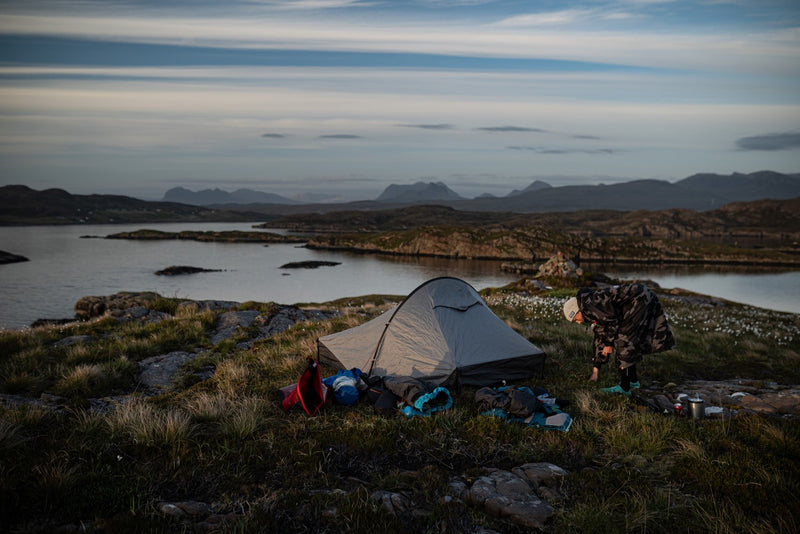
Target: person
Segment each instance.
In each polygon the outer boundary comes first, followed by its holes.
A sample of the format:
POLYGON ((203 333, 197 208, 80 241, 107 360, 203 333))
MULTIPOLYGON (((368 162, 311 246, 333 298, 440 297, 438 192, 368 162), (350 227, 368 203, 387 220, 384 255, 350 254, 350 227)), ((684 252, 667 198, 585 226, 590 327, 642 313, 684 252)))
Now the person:
POLYGON ((567 300, 563 307, 564 314, 569 321, 580 324, 587 322, 592 326, 594 335, 592 360, 593 370, 589 380, 597 381, 600 367, 608 362, 613 352, 618 367, 620 381, 618 385, 602 390, 606 392, 630 395, 630 389, 640 387, 636 366, 642 359, 643 355, 675 349, 675 340, 657 296, 645 285, 636 283, 606 287, 597 289, 583 288, 578 291, 576 296, 567 300))

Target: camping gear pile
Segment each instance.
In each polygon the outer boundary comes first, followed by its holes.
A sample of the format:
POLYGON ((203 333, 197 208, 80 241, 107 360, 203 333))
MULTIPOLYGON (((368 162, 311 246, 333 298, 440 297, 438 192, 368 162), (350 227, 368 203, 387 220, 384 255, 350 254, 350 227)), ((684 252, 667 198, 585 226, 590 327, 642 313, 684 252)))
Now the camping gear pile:
MULTIPOLYGON (((467 385, 485 388, 531 377, 543 371, 546 353, 512 329, 492 312, 475 289, 463 280, 450 277, 440 277, 425 282, 408 295, 401 303, 374 319, 356 327, 318 338, 317 362, 309 357, 309 366, 297 384, 280 389, 284 411, 298 404, 310 415, 315 414, 333 392, 333 400, 340 404, 353 404, 363 397, 374 403, 376 413, 385 414, 401 413, 409 417, 426 416, 453 407, 450 389, 467 385), (323 380, 319 373, 318 361, 340 369, 337 374, 323 380)), ((508 419, 538 426, 568 429, 570 420, 560 416, 550 425, 533 413, 546 416, 564 415, 551 399, 546 403, 538 399, 532 410, 523 417, 515 411, 508 419)), ((523 395, 521 389, 497 391, 505 395, 523 395)), ((498 404, 490 410, 503 410, 498 404)))

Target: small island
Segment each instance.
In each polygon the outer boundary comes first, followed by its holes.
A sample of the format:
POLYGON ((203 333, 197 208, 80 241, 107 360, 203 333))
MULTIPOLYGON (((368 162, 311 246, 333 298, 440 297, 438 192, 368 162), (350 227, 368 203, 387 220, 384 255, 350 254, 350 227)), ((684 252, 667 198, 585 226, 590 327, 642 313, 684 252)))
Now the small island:
POLYGON ((16 263, 29 261, 29 259, 25 257, 0 250, 0 264, 16 263))
POLYGON ((297 269, 301 268, 308 269, 315 269, 319 267, 326 266, 333 266, 340 265, 340 262, 328 261, 315 261, 310 261, 291 262, 284 264, 279 268, 284 269, 297 269))
POLYGON ((207 269, 198 267, 188 266, 170 266, 166 268, 155 272, 156 275, 164 275, 169 276, 189 274, 193 274, 203 272, 221 272, 221 269, 207 269))

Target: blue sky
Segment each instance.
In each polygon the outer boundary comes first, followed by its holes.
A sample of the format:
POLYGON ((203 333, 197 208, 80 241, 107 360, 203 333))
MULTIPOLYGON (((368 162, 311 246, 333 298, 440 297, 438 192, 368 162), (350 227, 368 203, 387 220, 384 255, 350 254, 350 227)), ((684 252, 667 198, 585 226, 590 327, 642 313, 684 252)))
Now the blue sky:
POLYGON ((374 198, 388 185, 440 180, 463 196, 502 195, 541 179, 555 185, 616 182, 642 178, 677 180, 698 172, 800 172, 800 4, 795 0, 624 0, 610 1, 412 0, 401 2, 374 0, 203 0, 13 0, 0 2, 0 185, 24 184, 37 189, 58 187, 74 193, 114 193, 159 200, 167 188, 250 188, 291 196, 325 195, 347 200, 374 198))

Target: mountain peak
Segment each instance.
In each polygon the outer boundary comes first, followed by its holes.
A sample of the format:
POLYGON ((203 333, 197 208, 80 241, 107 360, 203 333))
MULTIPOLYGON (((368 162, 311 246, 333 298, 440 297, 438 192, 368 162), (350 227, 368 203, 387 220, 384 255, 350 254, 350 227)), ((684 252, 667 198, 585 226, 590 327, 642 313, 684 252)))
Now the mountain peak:
POLYGON ((393 184, 388 186, 375 201, 382 202, 425 202, 441 200, 459 200, 463 198, 452 190, 442 182, 431 182, 427 183, 419 181, 411 185, 401 185, 393 184))

